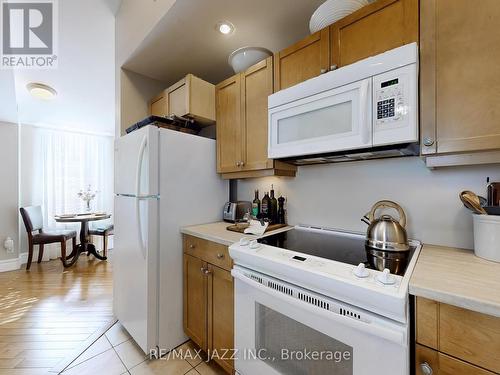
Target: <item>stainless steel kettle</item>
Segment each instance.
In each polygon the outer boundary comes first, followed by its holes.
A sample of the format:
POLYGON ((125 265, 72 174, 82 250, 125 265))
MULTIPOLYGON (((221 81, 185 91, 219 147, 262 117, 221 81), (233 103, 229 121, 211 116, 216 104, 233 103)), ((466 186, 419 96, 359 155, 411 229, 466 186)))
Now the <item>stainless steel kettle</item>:
POLYGON ((392 201, 384 200, 376 203, 372 208, 370 212, 366 214, 362 220, 369 225, 367 232, 367 237, 365 246, 368 262, 375 269, 381 271, 387 268, 392 273, 399 275, 403 275, 407 265, 410 253, 410 249, 405 228, 406 224, 406 216, 403 209, 396 203, 392 201), (399 220, 394 219, 392 216, 385 214, 377 218, 375 216, 376 211, 382 208, 393 208, 397 210, 399 215, 399 220))
POLYGON ((369 225, 367 231, 367 236, 366 245, 374 249, 389 251, 408 251, 410 247, 408 241, 406 230, 406 216, 401 206, 394 202, 389 200, 383 200, 374 204, 369 213, 365 217, 368 221, 369 225), (382 208, 392 208, 398 211, 399 216, 399 220, 394 219, 391 215, 385 214, 375 218, 376 211, 382 208))

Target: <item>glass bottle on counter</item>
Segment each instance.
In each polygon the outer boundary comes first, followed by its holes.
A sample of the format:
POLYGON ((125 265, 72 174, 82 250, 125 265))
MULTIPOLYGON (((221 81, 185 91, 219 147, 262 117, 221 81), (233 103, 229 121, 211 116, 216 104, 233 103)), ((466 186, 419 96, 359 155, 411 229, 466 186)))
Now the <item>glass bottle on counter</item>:
POLYGON ((275 199, 275 194, 273 185, 271 185, 270 195, 270 199, 269 216, 270 222, 274 224, 277 223, 277 218, 278 202, 276 198, 275 199))
POLYGON ((285 198, 282 196, 281 195, 278 199, 278 204, 277 219, 277 223, 280 224, 285 224, 285 212, 284 208, 285 198))
POLYGON ((271 200, 268 194, 268 192, 265 192, 265 194, 263 198, 262 197, 261 208, 261 218, 264 219, 269 219, 269 212, 271 204, 271 200))
POLYGON ((252 216, 255 218, 260 218, 260 214, 261 204, 259 197, 259 190, 255 190, 255 197, 252 203, 252 216))

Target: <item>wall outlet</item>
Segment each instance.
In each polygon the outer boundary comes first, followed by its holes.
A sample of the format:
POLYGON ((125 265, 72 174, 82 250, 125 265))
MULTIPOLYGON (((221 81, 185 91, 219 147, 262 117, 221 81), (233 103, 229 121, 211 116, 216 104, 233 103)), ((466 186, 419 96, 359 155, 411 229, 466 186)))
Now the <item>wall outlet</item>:
POLYGON ((4 247, 7 253, 13 253, 14 251, 14 242, 12 238, 8 237, 7 238, 4 242, 4 247))

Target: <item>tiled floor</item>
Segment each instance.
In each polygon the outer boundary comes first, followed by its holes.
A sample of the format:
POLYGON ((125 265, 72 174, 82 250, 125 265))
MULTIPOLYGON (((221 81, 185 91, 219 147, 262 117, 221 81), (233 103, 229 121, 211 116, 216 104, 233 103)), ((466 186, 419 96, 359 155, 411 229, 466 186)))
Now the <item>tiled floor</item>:
POLYGON ((157 360, 149 360, 131 338, 119 322, 114 325, 64 371, 62 375, 95 375, 99 374, 114 375, 126 374, 137 375, 151 375, 155 374, 176 375, 227 375, 220 367, 212 363, 206 363, 197 356, 196 348, 192 342, 188 342, 176 349, 179 356, 171 356, 167 354, 164 358, 157 360))

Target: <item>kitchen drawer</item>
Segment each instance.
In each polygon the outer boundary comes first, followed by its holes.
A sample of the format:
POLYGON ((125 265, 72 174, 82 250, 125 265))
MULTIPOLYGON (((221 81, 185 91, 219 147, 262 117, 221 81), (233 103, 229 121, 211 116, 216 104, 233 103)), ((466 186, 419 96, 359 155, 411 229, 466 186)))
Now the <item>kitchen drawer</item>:
POLYGON ((196 257, 223 269, 230 271, 232 267, 232 261, 229 255, 228 247, 217 243, 192 236, 184 235, 183 238, 183 243, 184 253, 196 257))
POLYGON ((444 353, 488 370, 500 373, 500 362, 498 354, 500 353, 500 318, 495 317, 480 313, 418 297, 416 305, 416 342, 444 353))
POLYGON ((500 372, 500 318, 498 318, 448 305, 444 304, 440 304, 439 309, 439 349, 440 351, 459 358, 492 371, 500 372))
POLYGON ((422 375, 433 374, 436 375, 494 375, 494 373, 475 366, 421 345, 416 344, 415 371, 415 375, 422 375))

